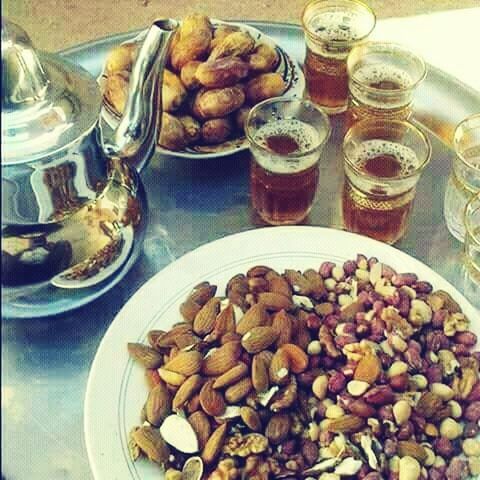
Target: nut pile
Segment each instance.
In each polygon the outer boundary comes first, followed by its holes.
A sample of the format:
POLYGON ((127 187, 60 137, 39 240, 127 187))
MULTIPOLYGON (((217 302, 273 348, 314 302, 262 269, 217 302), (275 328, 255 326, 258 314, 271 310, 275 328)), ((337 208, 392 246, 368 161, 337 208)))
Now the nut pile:
MULTIPOLYGON (((277 51, 265 42, 257 42, 248 32, 227 24, 213 25, 205 15, 194 14, 185 17, 173 40, 169 57, 169 68, 164 71, 162 98, 163 115, 159 144, 168 149, 176 151, 184 149, 187 145, 196 146, 201 151, 203 145, 218 145, 234 137, 243 136, 244 122, 250 108, 260 101, 283 94, 287 87, 281 74, 275 71, 280 59, 277 51)), ((123 113, 128 95, 129 77, 137 51, 137 46, 133 41, 118 46, 109 53, 105 66, 104 97, 117 113, 123 113)))
POLYGON ((144 424, 132 430, 129 443, 134 460, 143 455, 167 468, 167 480, 191 478, 214 480, 301 478, 327 480, 350 478, 369 480, 461 480, 480 476, 480 389, 479 370, 480 352, 472 352, 478 338, 468 329, 469 321, 453 298, 445 291, 433 291, 432 285, 411 273, 398 273, 376 259, 360 256, 339 266, 325 261, 318 270, 286 270, 282 275, 265 266, 252 267, 245 275, 239 273, 228 282, 225 298, 216 295, 216 286, 205 282, 197 286, 179 308, 184 320, 169 331, 149 331, 149 345, 128 344, 130 355, 145 366, 150 391, 142 414, 144 424))

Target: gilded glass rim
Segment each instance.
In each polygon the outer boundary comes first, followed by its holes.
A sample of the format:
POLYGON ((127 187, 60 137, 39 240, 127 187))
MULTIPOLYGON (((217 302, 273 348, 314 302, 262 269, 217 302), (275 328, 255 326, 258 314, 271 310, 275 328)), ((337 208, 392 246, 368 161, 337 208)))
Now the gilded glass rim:
POLYGON ((469 236, 478 244, 480 244, 480 233, 476 234, 473 230, 474 225, 472 225, 470 217, 471 214, 477 212, 480 208, 480 192, 479 192, 471 198, 468 202, 465 208, 464 215, 464 221, 465 227, 469 236))
POLYGON ((427 65, 423 58, 412 50, 399 43, 386 41, 371 40, 362 43, 352 48, 347 58, 347 70, 349 81, 360 87, 362 89, 372 93, 380 94, 384 96, 395 95, 412 91, 421 84, 426 77, 427 71, 427 65), (392 47, 403 53, 407 54, 418 62, 422 71, 421 75, 410 85, 406 87, 401 87, 391 90, 387 90, 367 85, 357 80, 352 73, 353 66, 351 64, 354 53, 362 48, 373 47, 392 47))
POLYGON ((473 121, 476 122, 478 119, 478 123, 472 126, 473 127, 467 130, 480 129, 480 113, 475 113, 461 120, 455 127, 454 132, 452 144, 456 155, 468 168, 471 168, 477 171, 480 169, 471 163, 469 161, 463 154, 459 149, 459 141, 458 137, 465 133, 461 133, 461 129, 467 124, 473 121))
POLYGON ((379 179, 385 181, 396 182, 414 177, 421 173, 430 162, 432 153, 432 148, 430 140, 424 132, 411 122, 403 120, 389 120, 365 119, 356 123, 349 128, 342 143, 342 150, 345 164, 361 177, 375 179, 379 179), (351 139, 356 129, 366 128, 369 126, 385 127, 387 125, 393 125, 402 126, 415 133, 419 137, 426 147, 426 152, 425 157, 421 163, 410 173, 393 177, 380 176, 371 174, 359 168, 349 157, 346 152, 346 146, 351 139))
POLYGON ((353 40, 329 40, 327 41, 322 39, 317 35, 311 32, 306 23, 305 18, 307 10, 317 3, 320 4, 329 0, 311 0, 307 2, 302 11, 301 19, 302 27, 306 35, 307 35, 314 40, 324 44, 341 45, 355 44, 364 40, 371 34, 375 27, 377 22, 377 18, 374 10, 365 2, 361 0, 342 0, 346 3, 354 4, 363 8, 367 13, 371 15, 372 21, 371 28, 363 35, 353 40))

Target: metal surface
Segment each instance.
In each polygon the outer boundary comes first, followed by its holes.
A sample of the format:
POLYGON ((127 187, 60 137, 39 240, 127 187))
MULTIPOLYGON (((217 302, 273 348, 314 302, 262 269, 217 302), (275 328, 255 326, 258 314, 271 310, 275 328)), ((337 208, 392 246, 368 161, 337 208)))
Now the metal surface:
MULTIPOLYGON (((92 478, 87 460, 82 431, 83 401, 88 371, 99 342, 118 310, 146 280, 176 258, 200 245, 228 234, 253 228, 261 224, 249 209, 248 177, 249 154, 245 153, 227 158, 201 161, 155 157, 150 168, 142 173, 150 205, 150 220, 144 244, 144 254, 117 287, 90 304, 72 313, 39 320, 4 321, 2 331, 2 393, 3 473, 7 480, 34 478, 54 480, 84 480, 92 478)), ((479 292, 464 284, 461 264, 462 246, 447 232, 442 213, 443 197, 453 154, 439 139, 431 137, 433 148, 432 160, 419 183, 416 202, 407 235, 397 246, 433 268, 474 301, 479 292)), ((448 138, 455 125, 464 117, 480 110, 480 95, 449 76, 430 69, 416 99, 416 116, 444 138, 448 138)), ((339 147, 343 134, 341 119, 336 119, 332 136, 322 158, 318 197, 307 222, 313 225, 340 226, 340 195, 342 163, 339 147)), ((129 33, 68 50, 67 57, 77 61, 94 75, 98 75, 107 52, 114 44, 133 36, 129 33)), ((303 35, 299 28, 287 25, 249 22, 273 37, 295 58, 303 60, 303 35)))
MULTIPOLYGON (((9 22, 2 26, 2 50, 9 62, 3 70, 9 81, 2 87, 2 106, 6 107, 2 117, 2 181, 2 285, 8 286, 1 295, 9 316, 18 316, 19 303, 38 305, 37 297, 50 295, 51 304, 58 304, 57 312, 79 305, 59 303, 65 295, 60 288, 51 288, 50 279, 73 267, 77 286, 83 279, 87 280, 90 291, 83 294, 82 299, 84 303, 96 293, 92 285, 105 282, 104 267, 108 266, 112 274, 122 266, 114 261, 119 256, 121 245, 125 245, 125 228, 129 227, 134 236, 133 243, 137 243, 145 226, 146 210, 144 199, 138 197, 140 181, 134 167, 140 168, 151 158, 158 136, 160 112, 153 106, 159 103, 165 61, 169 43, 178 23, 173 20, 154 21, 147 33, 132 71, 130 87, 124 114, 109 143, 103 145, 98 119, 101 97, 95 79, 83 69, 70 65, 62 57, 37 54, 25 33, 9 22)), ((45 315, 41 310, 31 309, 32 315, 45 315)), ((65 286, 62 282, 55 281, 55 287, 65 286)))

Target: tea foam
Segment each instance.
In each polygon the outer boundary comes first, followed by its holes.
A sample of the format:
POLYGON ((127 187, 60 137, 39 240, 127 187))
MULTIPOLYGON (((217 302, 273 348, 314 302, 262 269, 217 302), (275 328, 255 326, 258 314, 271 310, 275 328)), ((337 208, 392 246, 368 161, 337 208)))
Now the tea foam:
POLYGON ((320 12, 311 19, 308 25, 309 30, 313 32, 317 37, 324 41, 355 41, 362 37, 363 29, 357 20, 357 16, 353 12, 343 11, 334 11, 330 12, 320 12))
POLYGON ((302 156, 305 153, 319 145, 321 141, 320 134, 314 127, 304 122, 294 119, 285 119, 267 123, 261 127, 254 135, 254 140, 265 149, 268 150, 267 138, 274 136, 287 136, 293 139, 299 147, 297 151, 287 156, 282 156, 274 152, 263 151, 255 149, 254 154, 257 161, 263 168, 274 173, 293 173, 302 171, 314 165, 318 159, 318 152, 302 156), (299 157, 294 156, 298 153, 299 157))
POLYGON ((401 168, 400 175, 403 176, 410 174, 418 168, 419 164, 418 157, 412 149, 399 143, 377 139, 373 139, 361 143, 355 150, 353 160, 358 168, 363 169, 368 161, 369 160, 380 155, 389 155, 393 156, 399 161, 401 168))
POLYGON ((410 87, 413 83, 409 74, 404 70, 393 65, 385 64, 364 65, 354 72, 353 76, 355 80, 362 84, 369 85, 382 82, 392 82, 398 85, 398 88, 404 89, 410 87))

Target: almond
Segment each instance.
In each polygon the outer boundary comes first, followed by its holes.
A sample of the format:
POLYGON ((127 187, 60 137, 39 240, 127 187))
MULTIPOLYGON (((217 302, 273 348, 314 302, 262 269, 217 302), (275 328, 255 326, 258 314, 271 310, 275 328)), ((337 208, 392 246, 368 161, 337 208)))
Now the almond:
POLYGON ((226 407, 224 399, 222 395, 217 391, 213 389, 214 380, 208 380, 203 386, 200 391, 199 398, 201 406, 205 413, 211 416, 219 416, 223 414, 226 407))
POLYGON ((240 416, 242 420, 249 429, 255 432, 260 432, 262 429, 262 425, 260 417, 257 411, 251 407, 247 406, 243 406, 240 410, 240 416))
POLYGON ((371 385, 374 384, 380 374, 382 369, 380 361, 376 355, 372 354, 368 354, 363 356, 356 368, 354 374, 354 380, 362 381, 367 383, 371 385))
POLYGON ((199 410, 189 415, 188 420, 196 434, 198 439, 199 445, 200 450, 203 450, 209 438, 211 433, 211 429, 210 422, 206 414, 203 411, 199 410))
POLYGON ((220 344, 223 345, 227 343, 232 341, 236 341, 240 342, 241 340, 241 335, 238 334, 233 332, 228 332, 222 336, 220 340, 220 344))
POLYGON ((175 339, 175 343, 177 347, 181 350, 186 349, 190 349, 196 345, 201 342, 201 339, 192 332, 188 332, 176 336, 175 339))
POLYGON ((231 385, 237 382, 243 378, 247 375, 249 370, 247 366, 242 361, 240 363, 227 371, 216 379, 213 384, 213 388, 217 389, 226 387, 231 385))
POLYGON ((279 293, 271 292, 262 292, 258 294, 258 303, 265 305, 266 309, 269 310, 278 311, 283 309, 290 310, 293 306, 291 298, 279 293))
POLYGON ((157 371, 161 379, 165 381, 168 385, 177 386, 179 386, 185 382, 186 378, 185 376, 179 373, 173 372, 163 368, 159 368, 157 371))
POLYGON ((278 336, 276 343, 277 348, 287 343, 290 343, 292 339, 292 333, 293 327, 292 320, 285 310, 281 310, 273 315, 272 325, 278 336))
POLYGON ((418 460, 421 464, 425 462, 427 458, 427 453, 424 447, 420 444, 416 442, 412 441, 398 441, 398 447, 397 452, 400 457, 410 456, 418 460))
POLYGON ((163 363, 163 358, 161 354, 154 349, 148 346, 138 343, 128 343, 127 347, 130 355, 133 359, 141 363, 144 367, 152 369, 157 368, 163 363))
POLYGON ((237 403, 244 398, 249 394, 253 387, 251 379, 248 377, 246 377, 241 380, 233 385, 227 388, 225 392, 225 398, 228 403, 233 404, 237 403))
POLYGON ((308 355, 298 346, 292 343, 285 344, 280 348, 287 356, 290 370, 294 373, 299 374, 306 370, 308 366, 308 355))
POLYGON ((158 336, 156 340, 156 347, 161 349, 166 348, 170 348, 176 345, 175 338, 180 335, 187 333, 192 332, 192 326, 186 323, 182 323, 175 326, 169 331, 163 334, 158 336))
POLYGON ((200 397, 198 393, 197 392, 186 404, 186 411, 188 415, 192 414, 197 411, 200 411, 201 406, 200 405, 200 397))
POLYGON ((266 277, 269 283, 269 291, 274 293, 278 293, 284 295, 289 298, 292 292, 289 283, 283 277, 277 274, 270 274, 266 277))
POLYGON ((253 386, 256 392, 263 392, 269 389, 269 375, 267 362, 265 360, 264 356, 261 356, 261 354, 258 354, 253 357, 251 368, 251 377, 253 386))
POLYGON ((235 366, 240 358, 241 352, 241 347, 239 342, 233 341, 225 344, 215 350, 203 360, 202 372, 206 375, 211 376, 221 375, 235 366))
POLYGON ((247 272, 246 274, 248 278, 259 277, 263 277, 269 273, 272 269, 270 267, 262 265, 258 265, 258 266, 251 267, 247 272))
POLYGON ((165 369, 173 372, 181 374, 187 377, 193 375, 197 373, 201 370, 202 365, 203 357, 201 353, 197 351, 189 351, 185 352, 180 352, 172 359, 167 363, 164 366, 165 369))
POLYGON ((291 423, 291 419, 290 415, 286 414, 274 414, 270 419, 268 423, 265 431, 265 435, 272 444, 277 445, 284 441, 287 437, 290 431, 291 423))
POLYGON ((191 399, 200 389, 203 384, 203 380, 200 375, 196 374, 188 378, 180 387, 177 391, 173 399, 172 404, 173 409, 176 410, 183 408, 187 401, 191 399))
POLYGON ((184 320, 192 324, 196 316, 202 307, 197 303, 190 299, 188 299, 180 305, 179 310, 184 320))
POLYGON ((168 461, 170 453, 169 449, 162 437, 158 429, 150 426, 143 426, 132 432, 131 436, 140 449, 145 453, 150 460, 161 465, 168 461))
POLYGON ((213 297, 204 305, 195 317, 193 324, 193 329, 196 334, 202 337, 206 335, 212 331, 215 325, 215 321, 219 310, 220 304, 220 299, 217 297, 213 297))
POLYGON ((289 360, 287 353, 281 349, 274 353, 269 369, 269 378, 272 383, 279 385, 283 385, 288 383, 289 375, 290 371, 289 360))
POLYGON ((223 423, 214 431, 208 440, 203 450, 202 454, 202 458, 205 464, 209 465, 214 462, 220 453, 224 443, 226 437, 228 424, 227 423, 223 423))
POLYGON ((298 271, 290 269, 286 269, 284 275, 287 280, 293 289, 294 293, 302 295, 309 295, 311 291, 311 285, 307 278, 298 271))
POLYGON ((235 314, 234 309, 232 304, 228 304, 216 317, 213 331, 211 335, 216 340, 220 338, 227 333, 231 333, 235 332, 236 327, 235 322, 235 314))
POLYGON ((357 432, 364 427, 365 421, 363 418, 353 415, 344 415, 344 416, 334 419, 329 420, 327 424, 327 430, 334 433, 352 433, 357 432))
POLYGON ((245 334, 254 327, 266 325, 269 321, 265 306, 262 304, 255 304, 242 316, 236 327, 236 332, 241 335, 245 334))
POLYGON ((156 369, 145 369, 145 379, 146 379, 149 390, 153 389, 153 388, 161 382, 161 379, 156 369))
POLYGON ((172 402, 170 394, 163 382, 161 382, 150 391, 145 406, 145 412, 146 420, 151 424, 157 427, 159 427, 161 423, 171 412, 172 402))
POLYGON ((217 289, 216 285, 210 285, 209 282, 202 282, 193 289, 188 298, 190 300, 196 303, 201 306, 205 305, 215 294, 217 289))
POLYGON ((277 334, 273 327, 265 326, 258 326, 260 327, 255 327, 250 330, 244 335, 243 335, 241 343, 243 347, 248 353, 253 354, 257 353, 267 348, 275 342, 277 338, 277 334))

